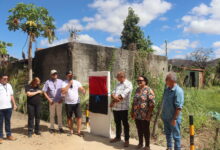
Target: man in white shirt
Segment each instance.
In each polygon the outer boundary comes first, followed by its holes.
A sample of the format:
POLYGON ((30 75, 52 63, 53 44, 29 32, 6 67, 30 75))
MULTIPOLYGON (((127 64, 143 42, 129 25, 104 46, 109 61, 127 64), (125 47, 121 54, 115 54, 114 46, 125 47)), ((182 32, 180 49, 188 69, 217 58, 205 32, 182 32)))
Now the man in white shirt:
POLYGON ((12 105, 13 103, 13 107, 15 111, 17 107, 15 101, 13 94, 13 90, 11 85, 8 82, 8 76, 6 75, 1 75, 0 78, 0 144, 4 143, 3 142, 3 123, 5 120, 5 128, 7 139, 13 141, 17 139, 13 137, 11 131, 11 123, 12 109, 12 105))
POLYGON ((126 79, 126 76, 124 72, 119 72, 117 75, 117 79, 119 82, 112 93, 112 102, 110 106, 111 107, 113 111, 114 119, 116 127, 116 137, 109 142, 113 143, 117 142, 121 140, 121 134, 122 130, 121 126, 121 122, 123 123, 124 129, 125 140, 124 147, 128 147, 129 145, 129 137, 130 139, 129 132, 128 113, 129 107, 129 103, 132 90, 132 83, 126 79))
POLYGON ((62 87, 62 93, 64 97, 65 104, 67 117, 67 123, 69 127, 70 131, 69 135, 72 135, 73 133, 73 121, 72 117, 73 113, 77 119, 77 135, 82 136, 84 135, 81 132, 81 126, 82 118, 81 120, 82 114, 80 104, 79 91, 83 93, 84 94, 86 93, 85 89, 84 89, 79 81, 75 80, 73 80, 73 75, 72 71, 68 71, 66 74, 66 76, 67 80, 64 81, 62 87))

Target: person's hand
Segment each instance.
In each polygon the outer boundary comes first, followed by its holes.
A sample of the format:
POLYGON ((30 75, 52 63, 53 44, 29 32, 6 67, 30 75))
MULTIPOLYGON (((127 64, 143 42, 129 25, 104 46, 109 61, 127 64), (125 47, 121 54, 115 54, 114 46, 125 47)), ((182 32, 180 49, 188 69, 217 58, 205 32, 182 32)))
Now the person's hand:
POLYGON ((151 100, 155 98, 154 97, 153 95, 149 95, 149 99, 151 100))
POLYGON ((17 110, 17 106, 18 105, 14 104, 13 109, 15 112, 17 110))
POLYGON ((53 100, 49 99, 49 104, 52 105, 54 104, 53 100))
POLYGON ((135 119, 134 115, 135 114, 131 112, 130 114, 132 119, 134 120, 135 119))
POLYGON ((172 127, 173 126, 176 126, 176 120, 173 119, 171 122, 172 127))

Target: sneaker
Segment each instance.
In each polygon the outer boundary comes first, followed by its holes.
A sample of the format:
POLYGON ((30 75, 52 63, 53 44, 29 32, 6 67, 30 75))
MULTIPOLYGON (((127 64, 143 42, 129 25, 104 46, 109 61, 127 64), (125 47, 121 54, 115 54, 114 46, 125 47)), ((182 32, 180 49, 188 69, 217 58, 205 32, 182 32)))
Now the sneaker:
POLYGON ((165 150, 172 150, 172 148, 168 148, 165 150))
POLYGON ((125 141, 124 146, 125 147, 129 147, 129 141, 125 141))
POLYGON ((142 150, 150 150, 150 147, 144 147, 144 149, 142 150))
POLYGON ((3 144, 3 140, 4 139, 0 138, 0 144, 3 144))
POLYGON ((61 127, 59 130, 59 133, 62 133, 60 134, 65 133, 63 129, 61 127))
POLYGON ((52 133, 50 134, 55 133, 55 129, 49 129, 49 132, 52 133))
POLYGON ((12 136, 7 136, 7 140, 14 141, 16 140, 16 138, 12 136))
POLYGON ((113 139, 112 140, 111 138, 110 143, 115 143, 121 141, 121 139, 115 138, 113 139))
POLYGON ((143 148, 143 144, 138 144, 136 148, 136 149, 140 149, 143 148))

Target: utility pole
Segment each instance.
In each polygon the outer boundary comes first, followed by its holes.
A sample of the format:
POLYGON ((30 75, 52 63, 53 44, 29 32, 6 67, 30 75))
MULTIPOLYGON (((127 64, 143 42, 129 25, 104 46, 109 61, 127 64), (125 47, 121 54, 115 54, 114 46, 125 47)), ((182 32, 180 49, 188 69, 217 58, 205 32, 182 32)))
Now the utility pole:
POLYGON ((165 54, 166 58, 168 55, 167 42, 165 39, 165 54))

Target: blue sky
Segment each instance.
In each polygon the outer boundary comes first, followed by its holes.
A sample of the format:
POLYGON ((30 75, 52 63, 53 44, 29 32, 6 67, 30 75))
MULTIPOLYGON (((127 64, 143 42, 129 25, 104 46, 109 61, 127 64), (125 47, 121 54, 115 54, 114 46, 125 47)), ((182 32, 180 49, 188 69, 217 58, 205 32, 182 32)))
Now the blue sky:
MULTIPOLYGON (((27 37, 27 35, 21 31, 12 32, 8 30, 6 24, 7 16, 9 15, 8 10, 14 7, 18 3, 32 3, 47 8, 51 16, 55 17, 55 23, 57 28, 56 33, 57 39, 53 44, 49 44, 46 39, 38 38, 36 43, 32 48, 43 48, 66 42, 68 41, 69 32, 66 32, 70 29, 78 29, 82 31, 79 34, 78 41, 86 43, 97 44, 109 46, 120 47, 120 34, 123 27, 122 23, 126 16, 128 7, 132 7, 140 18, 140 25, 147 37, 149 35, 153 43, 153 48, 156 50, 154 54, 164 55, 164 41, 168 40, 168 58, 184 58, 193 50, 200 47, 211 48, 214 50, 216 59, 220 57, 220 0, 81 0, 79 1, 73 0, 11 0, 0 0, 0 40, 13 43, 13 47, 8 48, 9 54, 17 58, 21 58, 21 53, 27 37)), ((24 51, 27 52, 27 46, 25 46, 24 51)))

